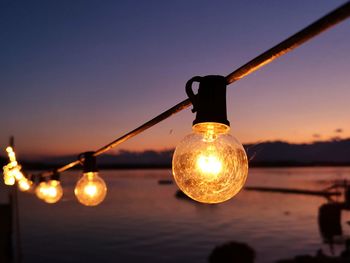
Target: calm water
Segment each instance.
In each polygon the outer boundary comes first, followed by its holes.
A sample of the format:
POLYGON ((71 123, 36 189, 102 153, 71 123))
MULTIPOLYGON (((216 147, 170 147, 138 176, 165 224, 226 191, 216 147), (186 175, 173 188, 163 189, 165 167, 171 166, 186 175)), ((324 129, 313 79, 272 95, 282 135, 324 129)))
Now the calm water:
MULTIPOLYGON (((106 200, 99 207, 91 208, 82 206, 74 199, 73 190, 78 173, 74 171, 62 176, 65 193, 63 201, 52 206, 41 202, 35 196, 20 193, 20 217, 24 263, 39 262, 113 262, 207 262, 208 256, 215 246, 231 241, 245 242, 255 249, 257 256, 257 262, 273 262, 279 259, 288 258, 303 254, 315 254, 318 249, 323 249, 324 253, 329 253, 328 245, 323 244, 318 225, 318 208, 327 201, 320 197, 243 191, 234 199, 219 205, 204 205, 175 198, 176 185, 159 185, 157 180, 171 178, 171 170, 135 170, 131 171, 101 171, 100 174, 105 178, 109 191, 106 200)), ((310 189, 321 189, 330 185, 333 180, 350 179, 350 168, 265 168, 263 169, 251 169, 247 185, 284 187, 310 189)), ((342 212, 343 232, 348 235, 350 227, 347 223, 350 219, 350 212, 342 212)), ((334 247, 337 254, 343 249, 343 244, 334 247)))

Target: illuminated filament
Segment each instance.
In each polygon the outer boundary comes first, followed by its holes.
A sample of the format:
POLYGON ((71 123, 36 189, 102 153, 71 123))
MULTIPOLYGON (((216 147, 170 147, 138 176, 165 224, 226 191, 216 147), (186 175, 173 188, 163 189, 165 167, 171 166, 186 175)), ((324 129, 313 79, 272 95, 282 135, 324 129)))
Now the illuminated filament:
POLYGON ((4 183, 7 185, 14 185, 15 183, 15 178, 13 174, 11 173, 10 169, 7 164, 6 166, 3 167, 3 171, 4 183))
POLYGON ((57 192, 56 187, 52 186, 48 186, 45 190, 45 195, 49 197, 56 197, 58 193, 57 192))
POLYGON ((213 175, 218 175, 222 170, 222 162, 214 155, 210 155, 206 156, 204 155, 200 155, 197 160, 197 164, 196 162, 197 167, 201 173, 213 175))
POLYGON ((97 189, 95 185, 93 184, 88 184, 88 185, 84 187, 84 190, 85 194, 86 194, 91 197, 95 196, 97 192, 97 189))
POLYGON ((79 202, 87 206, 95 206, 99 204, 103 201, 105 197, 107 192, 107 188, 105 183, 101 177, 99 177, 97 172, 87 172, 83 174, 83 175, 78 181, 76 186, 74 190, 74 192, 79 202))

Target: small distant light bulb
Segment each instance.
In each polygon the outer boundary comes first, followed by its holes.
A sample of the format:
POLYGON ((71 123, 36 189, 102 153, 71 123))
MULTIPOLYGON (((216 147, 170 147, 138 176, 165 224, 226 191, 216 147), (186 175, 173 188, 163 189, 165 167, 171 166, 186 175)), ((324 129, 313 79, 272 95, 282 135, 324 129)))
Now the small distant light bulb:
POLYGON ((23 173, 21 171, 21 165, 18 164, 15 153, 12 147, 8 146, 6 149, 10 161, 7 165, 3 167, 4 175, 4 181, 6 185, 14 185, 17 180, 19 188, 22 191, 28 191, 31 187, 31 181, 24 177, 23 173))
POLYGON ((13 175, 18 182, 25 178, 22 172, 21 171, 21 167, 22 166, 18 165, 12 169, 11 172, 12 174, 13 172, 13 175))
POLYGON ((59 180, 51 180, 47 182, 45 188, 43 198, 44 201, 51 204, 54 203, 58 202, 62 197, 63 195, 63 190, 59 180))
POLYGON ((7 185, 11 186, 15 184, 15 177, 8 174, 5 175, 4 173, 4 183, 7 185))
POLYGON ((193 123, 193 133, 185 137, 177 146, 174 153, 172 163, 172 170, 175 181, 180 189, 189 197, 199 202, 206 203, 218 203, 226 201, 236 195, 243 187, 247 177, 248 171, 248 160, 244 149, 242 145, 236 138, 229 134, 230 127, 227 119, 226 106, 226 79, 221 76, 206 76, 204 77, 195 77, 188 81, 186 85, 186 91, 194 107, 192 111, 197 113, 196 118, 193 123), (200 82, 198 94, 194 94, 192 88, 192 82, 200 82))
POLYGON ((12 147, 10 146, 9 145, 6 149, 6 151, 8 154, 8 156, 10 160, 10 162, 16 162, 16 158, 15 153, 12 147))
POLYGON ((16 181, 14 176, 13 173, 11 173, 10 165, 8 164, 3 167, 3 179, 5 184, 11 186, 15 184, 15 180, 16 181))
POLYGON ((104 181, 101 177, 99 177, 97 172, 86 172, 88 173, 84 173, 77 183, 74 192, 79 202, 87 206, 95 206, 99 204, 105 199, 107 191, 107 189, 106 185, 104 181))
POLYGON ((32 182, 32 181, 24 177, 22 179, 18 181, 18 186, 19 190, 24 192, 30 190, 33 183, 32 182))

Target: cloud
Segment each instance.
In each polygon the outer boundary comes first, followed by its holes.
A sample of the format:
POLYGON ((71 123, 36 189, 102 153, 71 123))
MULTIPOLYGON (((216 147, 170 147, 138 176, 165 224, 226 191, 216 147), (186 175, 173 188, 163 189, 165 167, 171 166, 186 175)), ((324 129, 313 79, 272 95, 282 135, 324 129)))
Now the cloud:
POLYGON ((342 133, 343 131, 343 129, 341 128, 337 128, 337 130, 336 128, 334 132, 337 133, 342 133))

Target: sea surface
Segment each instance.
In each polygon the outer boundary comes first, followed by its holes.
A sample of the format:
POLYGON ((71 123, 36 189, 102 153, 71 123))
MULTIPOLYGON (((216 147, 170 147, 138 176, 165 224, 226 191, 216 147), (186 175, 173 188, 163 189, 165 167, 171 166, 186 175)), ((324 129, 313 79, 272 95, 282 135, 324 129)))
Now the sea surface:
MULTIPOLYGON (((31 194, 19 193, 20 223, 23 263, 90 262, 125 262, 129 263, 152 262, 189 262, 193 263, 208 262, 208 257, 214 248, 231 241, 245 243, 255 250, 257 262, 274 262, 304 254, 315 255, 321 248, 324 254, 330 255, 332 250, 329 245, 324 243, 318 224, 318 215, 320 206, 329 202, 324 197, 290 194, 259 192, 243 190, 235 198, 218 205, 206 205, 174 197, 178 187, 174 184, 168 185, 157 184, 159 179, 172 179, 171 170, 112 170, 99 172, 108 185, 108 193, 104 202, 96 207, 86 207, 79 204, 73 194, 74 185, 79 175, 79 171, 71 171, 62 175, 64 197, 59 203, 51 205, 44 203, 31 194)), ((338 180, 350 179, 350 168, 250 168, 247 185, 322 190, 338 180)), ((343 240, 350 235, 350 211, 342 211, 341 220, 343 235, 337 241, 333 248, 333 254, 338 255, 344 248, 343 240)), ((341 197, 334 201, 342 202, 341 197)), ((0 190, 4 193, 2 185, 0 190)))

